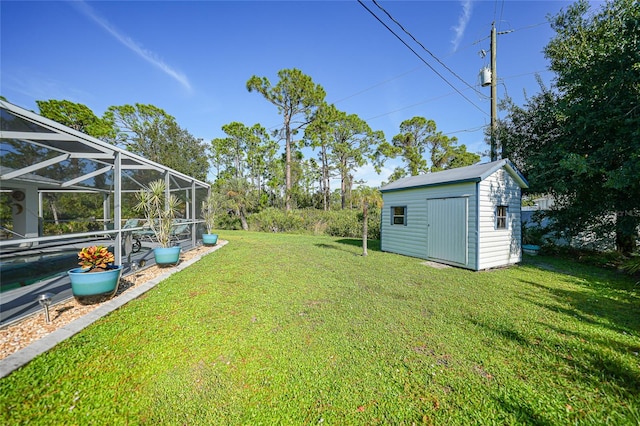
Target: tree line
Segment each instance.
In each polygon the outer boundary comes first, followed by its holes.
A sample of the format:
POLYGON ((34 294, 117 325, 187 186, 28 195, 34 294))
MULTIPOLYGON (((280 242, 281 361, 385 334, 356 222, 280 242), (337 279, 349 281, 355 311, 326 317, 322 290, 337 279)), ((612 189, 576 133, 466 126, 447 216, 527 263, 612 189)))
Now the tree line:
MULTIPOLYGON (((269 132, 261 124, 229 123, 221 127, 225 135, 206 143, 178 125, 175 118, 157 106, 140 104, 109 107, 102 117, 98 117, 86 106, 66 101, 50 100, 36 102, 42 115, 204 181, 213 172, 213 187, 245 229, 247 215, 271 208, 287 211, 299 208, 338 210, 363 207, 364 201, 375 208, 380 197, 355 176, 358 168, 370 163, 378 172, 388 159, 399 158, 403 162, 388 179, 392 181, 402 177, 474 164, 480 160, 480 156, 438 131, 434 121, 423 117, 408 118, 399 125, 399 133, 389 139, 380 131, 371 129, 365 121, 326 102, 324 88, 298 69, 283 69, 278 72, 278 81, 273 85, 267 77, 251 76, 245 85, 247 90, 261 95, 277 109, 283 121, 276 131, 269 132), (313 156, 305 157, 302 148, 312 148, 313 156), (330 188, 335 179, 339 182, 339 188, 330 188)), ((636 0, 613 0, 605 2, 595 14, 586 0, 579 0, 548 20, 556 33, 543 50, 556 77, 550 88, 540 83, 540 93, 526 96, 525 105, 517 105, 508 97, 499 103, 506 116, 498 120, 497 137, 504 157, 511 159, 531 184, 528 193, 551 195, 557 204, 548 213, 556 232, 569 239, 588 227, 600 236, 615 234, 617 248, 626 253, 634 251, 640 222, 640 5, 636 0)))
MULTIPOLYGON (((480 160, 480 155, 467 152, 464 145, 457 146, 457 139, 448 137, 437 130, 435 122, 422 117, 414 117, 401 123, 399 133, 387 142, 383 131, 373 131, 366 122, 355 114, 345 112, 325 102, 325 90, 298 69, 285 69, 278 72, 279 81, 273 86, 267 77, 252 76, 247 82, 246 90, 260 94, 277 108, 283 124, 271 133, 258 123, 250 125, 240 122, 232 122, 221 126, 225 136, 206 142, 180 126, 172 115, 155 105, 142 104, 110 106, 100 118, 88 106, 66 100, 36 100, 40 115, 201 180, 213 175, 213 188, 246 230, 247 215, 268 208, 279 208, 285 211, 302 208, 315 208, 323 210, 361 208, 364 199, 374 208, 381 204, 380 196, 355 176, 358 168, 371 163, 379 173, 386 160, 401 157, 405 166, 396 168, 389 180, 394 180, 405 176, 473 164, 480 160), (317 155, 306 158, 302 148, 309 148, 317 155), (332 190, 331 181, 339 181, 339 187, 332 190)), ((51 202, 52 210, 56 211, 55 203, 51 202)))
POLYGON ((588 228, 599 237, 614 235, 617 249, 627 254, 637 250, 638 228, 640 221, 640 2, 633 0, 615 0, 604 3, 598 11, 593 11, 588 1, 580 0, 550 19, 556 35, 543 50, 556 77, 550 88, 540 82, 540 93, 528 97, 522 107, 507 98, 501 104, 507 115, 498 122, 498 139, 502 146, 503 156, 510 158, 528 178, 531 193, 552 195, 556 205, 546 215, 551 219, 551 230, 562 237, 570 239, 588 228))

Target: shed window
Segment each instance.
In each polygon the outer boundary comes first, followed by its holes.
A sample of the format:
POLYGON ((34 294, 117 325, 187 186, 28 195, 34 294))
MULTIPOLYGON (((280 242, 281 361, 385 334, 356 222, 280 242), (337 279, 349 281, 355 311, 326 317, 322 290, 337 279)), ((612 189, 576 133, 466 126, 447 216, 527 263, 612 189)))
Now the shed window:
POLYGON ((391 209, 391 225, 407 225, 407 206, 392 206, 391 209))
POLYGON ((507 219, 508 207, 503 205, 500 205, 496 207, 496 229, 507 229, 507 219))

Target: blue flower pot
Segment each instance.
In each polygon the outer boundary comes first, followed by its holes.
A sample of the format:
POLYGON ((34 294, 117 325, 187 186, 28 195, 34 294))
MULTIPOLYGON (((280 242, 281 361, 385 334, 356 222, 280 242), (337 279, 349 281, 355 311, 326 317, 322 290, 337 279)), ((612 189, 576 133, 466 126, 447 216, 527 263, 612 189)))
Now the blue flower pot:
POLYGON ((202 240, 204 245, 216 245, 217 243, 218 238, 218 234, 203 234, 202 236, 202 240))
POLYGON ((173 265, 179 263, 179 258, 181 250, 181 246, 177 246, 173 247, 165 248, 160 247, 154 249, 154 255, 155 261, 157 265, 173 265))
POLYGON ((527 244, 528 245, 523 245, 522 248, 525 254, 534 255, 534 256, 537 255, 540 249, 540 247, 539 245, 527 244))
POLYGON ((86 269, 80 268, 73 269, 67 272, 70 278, 73 296, 81 303, 86 304, 96 303, 110 298, 114 296, 117 290, 122 271, 122 265, 117 265, 105 271, 95 272, 90 272, 86 269))

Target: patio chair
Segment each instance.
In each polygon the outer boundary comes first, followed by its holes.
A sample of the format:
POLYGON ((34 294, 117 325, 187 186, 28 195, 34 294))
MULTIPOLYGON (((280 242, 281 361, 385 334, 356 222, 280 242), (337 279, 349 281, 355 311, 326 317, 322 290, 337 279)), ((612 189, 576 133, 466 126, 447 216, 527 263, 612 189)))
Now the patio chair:
POLYGON ((138 230, 134 232, 134 237, 142 241, 153 242, 157 242, 157 240, 154 231, 152 230, 151 229, 149 225, 145 223, 146 224, 142 224, 143 228, 142 230, 138 230))
POLYGON ((170 237, 172 241, 178 242, 179 241, 188 238, 191 234, 191 224, 187 223, 179 223, 172 229, 170 237))

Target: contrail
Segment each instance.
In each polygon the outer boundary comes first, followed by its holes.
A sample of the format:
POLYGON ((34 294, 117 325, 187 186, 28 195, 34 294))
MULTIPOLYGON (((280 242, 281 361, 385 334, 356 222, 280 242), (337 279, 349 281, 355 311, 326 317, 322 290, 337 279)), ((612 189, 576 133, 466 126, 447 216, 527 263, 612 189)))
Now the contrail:
POLYGON ((121 43, 140 57, 158 68, 177 81, 190 92, 192 89, 188 79, 184 74, 174 69, 161 60, 155 53, 145 49, 139 45, 136 41, 125 35, 120 32, 104 19, 96 14, 92 8, 84 1, 73 1, 72 4, 85 15, 90 18, 99 25, 121 43))
POLYGON ((455 31, 455 36, 452 41, 454 53, 458 49, 459 44, 463 37, 468 23, 471 17, 472 7, 472 0, 466 0, 461 2, 462 6, 462 14, 459 16, 458 25, 451 28, 455 31))

